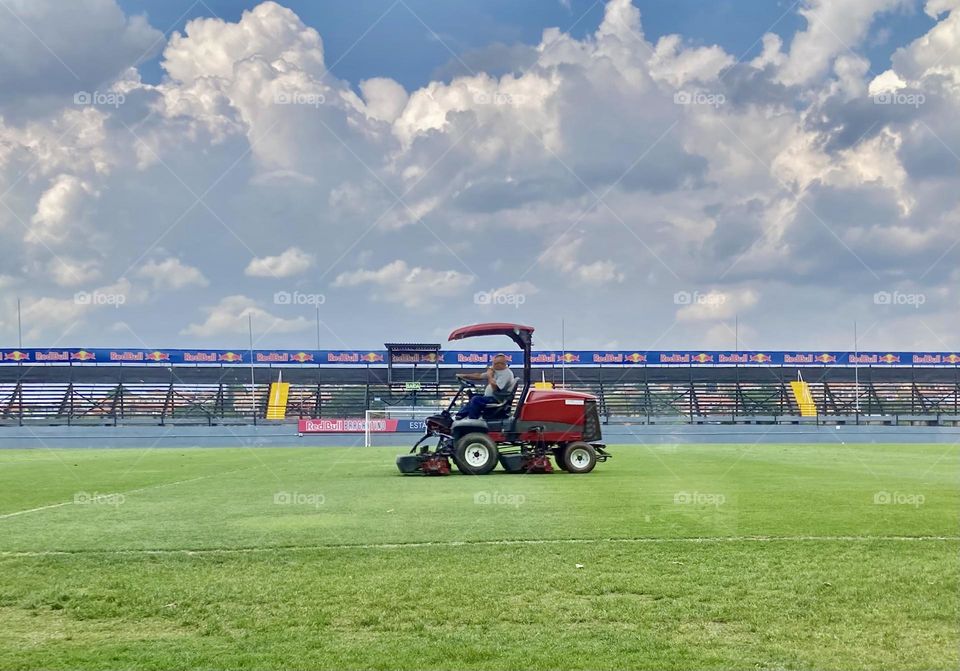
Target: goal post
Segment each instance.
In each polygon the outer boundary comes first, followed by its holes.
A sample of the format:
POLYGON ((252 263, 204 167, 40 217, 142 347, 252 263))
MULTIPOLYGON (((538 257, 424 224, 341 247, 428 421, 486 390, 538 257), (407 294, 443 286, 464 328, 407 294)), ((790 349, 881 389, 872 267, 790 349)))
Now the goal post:
POLYGON ((395 407, 380 409, 373 409, 365 411, 364 426, 364 447, 372 447, 373 435, 381 433, 402 434, 422 434, 425 430, 425 418, 443 411, 441 407, 418 406, 414 407, 395 407))

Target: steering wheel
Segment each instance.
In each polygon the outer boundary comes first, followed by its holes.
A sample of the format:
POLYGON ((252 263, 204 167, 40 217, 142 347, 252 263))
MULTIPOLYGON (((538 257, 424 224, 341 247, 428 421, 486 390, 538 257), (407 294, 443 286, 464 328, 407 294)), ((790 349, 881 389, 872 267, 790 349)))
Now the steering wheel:
POLYGON ((456 374, 456 376, 459 380, 462 386, 473 388, 478 387, 474 381, 462 377, 463 374, 456 374))

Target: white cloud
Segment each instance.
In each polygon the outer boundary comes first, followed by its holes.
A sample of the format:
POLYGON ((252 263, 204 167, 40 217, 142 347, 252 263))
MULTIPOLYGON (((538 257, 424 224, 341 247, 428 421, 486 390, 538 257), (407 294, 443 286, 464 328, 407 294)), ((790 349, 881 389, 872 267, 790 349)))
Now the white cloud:
POLYGON ((97 279, 101 273, 99 262, 92 260, 79 260, 61 256, 50 260, 47 266, 47 270, 58 285, 66 287, 70 287, 87 284, 97 279))
POLYGON ((181 334, 207 338, 248 333, 248 319, 252 318, 255 336, 258 337, 262 334, 282 334, 299 332, 311 326, 313 322, 302 317, 287 319, 275 316, 261 307, 256 300, 243 295, 226 296, 216 305, 203 308, 207 318, 201 323, 190 324, 181 334))
POLYGON ((684 305, 676 311, 676 319, 681 322, 690 321, 696 322, 707 321, 727 320, 755 306, 760 298, 757 292, 751 289, 735 289, 726 291, 684 292, 682 296, 689 297, 685 305, 683 300, 677 301, 684 305))
POLYGON ((611 260, 599 260, 591 262, 584 262, 579 259, 579 253, 584 241, 568 234, 542 252, 538 260, 541 267, 556 269, 577 282, 594 285, 598 285, 610 283, 622 283, 626 276, 619 271, 616 263, 611 260))
POLYGON ((371 78, 361 82, 359 86, 365 100, 367 113, 372 117, 379 120, 391 123, 398 117, 405 107, 409 97, 406 91, 398 82, 388 78, 371 78))
POLYGON ((150 260, 142 265, 136 272, 137 276, 151 280, 156 289, 180 289, 190 286, 206 287, 210 284, 199 269, 185 264, 175 257, 169 257, 161 261, 150 260))
POLYGON ((251 277, 267 277, 280 278, 292 276, 306 271, 311 265, 313 260, 310 255, 295 247, 291 247, 276 256, 268 256, 251 260, 245 270, 245 274, 251 277))
POLYGON ((806 29, 794 36, 787 60, 781 72, 782 81, 791 84, 806 84, 826 72, 834 58, 855 48, 863 39, 877 14, 909 5, 910 0, 808 0, 799 10, 808 23, 806 29))
POLYGON ((92 192, 91 185, 74 176, 64 174, 58 176, 37 202, 36 210, 31 220, 32 225, 25 237, 28 242, 44 243, 49 245, 66 243, 68 237, 77 227, 82 214, 83 204, 92 192))
POLYGON ((473 283, 473 276, 453 270, 440 271, 421 267, 410 267, 404 260, 396 260, 377 270, 359 270, 342 273, 335 279, 334 287, 351 287, 370 285, 374 287, 374 296, 380 300, 396 300, 408 307, 421 307, 436 299, 453 297, 461 294, 473 283))

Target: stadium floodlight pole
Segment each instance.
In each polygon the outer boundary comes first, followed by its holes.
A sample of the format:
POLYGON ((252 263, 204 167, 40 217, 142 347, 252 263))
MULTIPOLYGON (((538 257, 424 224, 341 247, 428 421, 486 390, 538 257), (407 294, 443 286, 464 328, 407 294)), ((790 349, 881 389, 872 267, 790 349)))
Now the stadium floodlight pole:
POLYGON ((561 318, 561 346, 562 350, 561 367, 561 372, 562 380, 561 384, 564 389, 565 387, 565 364, 566 360, 565 337, 565 320, 561 318))
POLYGON ((252 321, 252 313, 248 312, 248 325, 249 345, 250 367, 251 391, 251 408, 254 425, 257 425, 256 406, 256 402, 255 391, 256 393, 253 359, 254 361, 253 352, 252 321))
POLYGON ((859 424, 860 404, 859 396, 860 392, 859 387, 859 366, 858 362, 859 358, 858 348, 857 325, 855 320, 853 324, 854 336, 854 350, 855 358, 854 362, 855 374, 855 408, 857 416, 857 421, 859 424))
POLYGON ((18 349, 22 349, 22 332, 21 309, 21 300, 18 296, 17 301, 17 313, 18 335, 18 349))
POLYGON ((316 305, 316 338, 317 350, 321 349, 320 348, 320 340, 321 342, 320 333, 320 326, 321 322, 320 317, 320 306, 318 302, 316 305))

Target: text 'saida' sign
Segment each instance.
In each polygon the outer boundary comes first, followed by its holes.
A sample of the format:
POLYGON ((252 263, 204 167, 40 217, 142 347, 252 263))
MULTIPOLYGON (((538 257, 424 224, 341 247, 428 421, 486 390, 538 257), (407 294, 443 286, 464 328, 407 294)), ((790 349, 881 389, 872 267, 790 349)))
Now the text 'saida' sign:
MULTIPOLYGON (((960 366, 960 352, 863 352, 827 351, 724 351, 669 350, 643 351, 628 350, 581 351, 534 351, 530 362, 535 366, 642 366, 646 365, 719 366, 960 366)), ((0 349, 0 364, 25 365, 29 364, 148 365, 225 365, 386 366, 387 352, 383 350, 208 350, 185 349, 23 348, 19 349, 0 349)), ((498 351, 445 351, 409 363, 435 363, 445 366, 483 367, 489 365, 498 351)), ((523 353, 507 349, 505 353, 511 366, 523 365, 523 353)), ((394 365, 405 363, 394 357, 394 365)))

